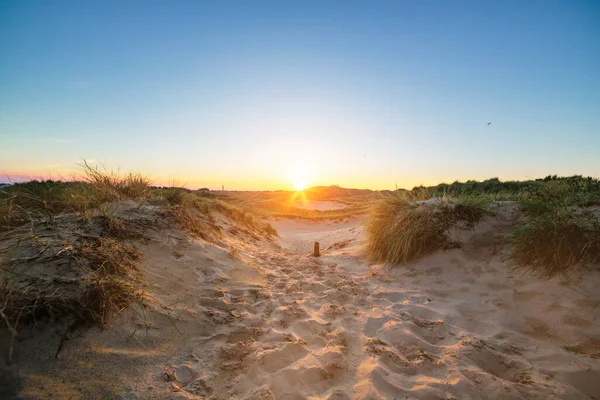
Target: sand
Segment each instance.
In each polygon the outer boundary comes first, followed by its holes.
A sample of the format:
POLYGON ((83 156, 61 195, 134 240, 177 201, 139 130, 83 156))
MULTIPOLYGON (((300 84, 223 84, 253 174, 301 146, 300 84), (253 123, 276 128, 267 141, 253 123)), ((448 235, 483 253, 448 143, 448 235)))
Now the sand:
POLYGON ((328 210, 337 210, 346 208, 347 206, 346 204, 335 201, 329 201, 307 200, 300 199, 294 204, 299 208, 311 210, 327 211, 328 210))
MULTIPOLYGON (((34 337, 20 340, 11 372, 15 392, 34 398, 69 398, 250 399, 600 399, 600 272, 580 269, 567 278, 547 280, 525 275, 509 266, 498 237, 514 221, 514 210, 506 206, 498 216, 479 223, 474 232, 453 232, 463 248, 437 253, 405 267, 376 264, 365 257, 365 237, 361 219, 320 222, 282 219, 271 222, 281 235, 276 243, 225 234, 222 242, 209 243, 193 238, 176 229, 152 233, 152 239, 140 247, 144 254, 142 269, 153 303, 145 308, 138 304, 120 314, 103 331, 96 328, 75 333, 66 340, 54 360, 60 332, 40 329, 34 337), (323 256, 315 259, 310 253, 314 241, 320 241, 323 256)), ((222 216, 218 222, 226 233, 231 224, 222 216)))

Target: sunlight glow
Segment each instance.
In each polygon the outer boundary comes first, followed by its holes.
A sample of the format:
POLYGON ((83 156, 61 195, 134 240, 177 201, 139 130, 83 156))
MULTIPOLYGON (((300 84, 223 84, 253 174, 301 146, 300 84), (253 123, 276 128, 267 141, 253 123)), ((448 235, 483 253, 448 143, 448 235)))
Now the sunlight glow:
POLYGON ((289 180, 293 185, 296 191, 301 192, 307 188, 313 180, 313 169, 310 165, 311 161, 307 161, 308 157, 301 157, 305 160, 303 164, 296 164, 290 168, 289 176, 289 180))

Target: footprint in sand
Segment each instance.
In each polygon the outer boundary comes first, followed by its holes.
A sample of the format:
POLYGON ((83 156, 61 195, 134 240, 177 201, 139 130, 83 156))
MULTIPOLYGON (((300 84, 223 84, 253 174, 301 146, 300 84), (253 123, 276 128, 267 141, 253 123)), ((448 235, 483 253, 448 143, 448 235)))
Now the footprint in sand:
POLYGON ((262 369, 270 373, 272 373, 292 364, 301 359, 308 354, 308 350, 302 344, 296 343, 290 343, 279 349, 268 351, 258 356, 258 361, 262 369))

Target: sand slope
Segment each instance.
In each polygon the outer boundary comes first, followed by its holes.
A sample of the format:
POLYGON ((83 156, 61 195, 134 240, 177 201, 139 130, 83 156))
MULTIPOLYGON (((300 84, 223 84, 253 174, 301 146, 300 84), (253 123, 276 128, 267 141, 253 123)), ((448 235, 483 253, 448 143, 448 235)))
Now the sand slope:
MULTIPOLYGON (((272 221, 280 236, 278 243, 227 234, 219 244, 192 240, 180 231, 159 232, 144 248, 143 268, 155 303, 144 310, 139 304, 117 317, 107 329, 86 331, 67 340, 56 361, 44 359, 44 351, 54 351, 58 335, 50 331, 44 344, 32 349, 25 338, 12 372, 24 377, 19 392, 35 398, 67 397, 265 399, 394 399, 595 399, 600 395, 600 272, 580 271, 568 280, 541 280, 510 269, 497 238, 515 216, 508 212, 479 224, 473 233, 455 232, 464 248, 435 254, 408 266, 375 265, 364 258, 364 235, 360 220, 342 222, 272 221), (309 253, 315 240, 320 241, 324 256, 315 259, 309 253), (42 360, 33 367, 31 358, 42 360)), ((228 220, 219 221, 227 232, 228 220)))

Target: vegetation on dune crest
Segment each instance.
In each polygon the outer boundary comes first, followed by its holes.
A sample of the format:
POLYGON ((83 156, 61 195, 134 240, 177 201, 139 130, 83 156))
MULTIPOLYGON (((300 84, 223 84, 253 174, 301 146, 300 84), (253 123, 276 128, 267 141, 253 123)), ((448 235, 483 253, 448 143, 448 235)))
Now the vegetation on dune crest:
POLYGON ((458 246, 448 237, 448 230, 453 227, 462 224, 466 227, 471 227, 484 216, 489 213, 487 207, 488 201, 486 197, 478 196, 444 197, 427 201, 416 201, 415 197, 399 192, 384 195, 378 200, 373 203, 371 214, 366 227, 368 248, 371 255, 380 262, 399 263, 406 263, 441 249, 446 249, 458 246))
POLYGON ((87 213, 105 203, 128 199, 136 199, 147 198, 151 195, 150 180, 139 173, 130 173, 122 175, 117 172, 103 169, 93 166, 84 161, 82 165, 82 172, 79 181, 66 182, 49 180, 45 181, 33 181, 11 185, 0 190, 0 230, 18 226, 35 219, 50 218, 54 215, 64 212, 72 212, 87 213))
POLYGON ((89 165, 85 160, 82 165, 83 173, 83 181, 88 183, 93 190, 93 196, 98 204, 109 201, 116 201, 129 198, 134 199, 147 198, 151 195, 150 180, 140 173, 133 173, 121 174, 117 172, 98 168, 97 167, 89 165))
POLYGON ((550 180, 541 185, 522 191, 519 195, 517 199, 523 212, 530 216, 540 216, 558 209, 575 206, 582 207, 588 207, 596 204, 600 204, 600 181, 591 178, 571 177, 570 178, 550 180))
POLYGON ((575 265, 600 261, 600 223, 597 216, 590 212, 566 207, 559 207, 525 219, 515 230, 508 235, 508 239, 511 244, 511 257, 517 264, 527 268, 536 273, 549 276, 566 271, 575 265))
POLYGON ((377 260, 395 263, 409 262, 429 253, 453 246, 447 235, 448 229, 461 223, 472 224, 486 214, 486 202, 497 200, 511 200, 516 201, 522 214, 514 229, 507 236, 511 258, 516 264, 542 275, 551 276, 568 270, 576 265, 600 262, 600 226, 598 209, 593 207, 600 205, 600 180, 591 177, 575 176, 566 177, 548 176, 546 178, 521 182, 501 182, 496 177, 482 182, 470 181, 426 187, 416 187, 410 191, 397 190, 394 195, 386 196, 374 203, 367 229, 369 250, 377 260), (441 196, 441 201, 432 200, 441 196), (424 203, 418 200, 431 199, 424 203))
POLYGON ((144 301, 146 295, 139 288, 138 262, 141 255, 132 240, 145 237, 148 228, 155 229, 173 221, 187 231, 209 240, 220 237, 221 232, 215 216, 220 213, 226 216, 239 231, 257 240, 265 236, 278 235, 274 228, 249 211, 229 203, 205 191, 193 191, 182 188, 152 188, 148 179, 139 174, 122 174, 93 167, 84 162, 81 180, 76 182, 36 181, 11 185, 0 189, 0 310, 0 324, 8 326, 14 341, 20 324, 44 319, 68 321, 85 324, 104 324, 110 317, 124 309, 131 302, 137 300, 144 301))
POLYGON ((416 192, 429 198, 444 196, 475 195, 482 194, 489 195, 497 200, 517 200, 522 194, 547 190, 548 186, 562 187, 573 193, 577 193, 577 195, 587 194, 593 197, 600 193, 600 180, 590 177, 584 177, 579 175, 566 177, 559 177, 555 175, 550 175, 543 178, 524 181, 502 181, 497 178, 493 178, 482 181, 477 181, 471 180, 464 182, 454 182, 450 184, 444 183, 429 187, 421 186, 415 187, 410 191, 413 196, 416 192))
POLYGON ((515 230, 509 234, 507 238, 510 244, 511 256, 515 263, 541 275, 550 276, 567 271, 577 265, 600 262, 600 222, 597 215, 591 207, 600 203, 600 181, 591 178, 571 177, 570 178, 549 180, 543 185, 521 193, 518 200, 520 208, 524 214, 522 220, 515 230))
MULTIPOLYGON (((120 311, 132 301, 144 299, 144 293, 135 285, 138 270, 137 261, 140 255, 135 246, 113 236, 101 218, 91 218, 83 225, 75 214, 61 219, 51 226, 34 222, 24 229, 2 239, 3 254, 0 260, 0 316, 12 334, 13 344, 21 323, 35 323, 40 320, 63 321, 73 324, 103 324, 112 316, 120 311)), ((12 343, 8 358, 10 363, 12 350, 12 343)))
POLYGON ((254 231, 271 236, 277 236, 277 231, 267 222, 262 221, 260 217, 247 209, 227 202, 209 193, 197 192, 182 188, 165 188, 157 190, 155 194, 167 202, 168 206, 167 213, 175 219, 183 229, 205 239, 209 239, 211 232, 218 237, 222 236, 219 228, 212 213, 218 212, 226 216, 232 221, 239 224, 238 230, 242 230, 258 240, 258 235, 249 231, 254 231))

